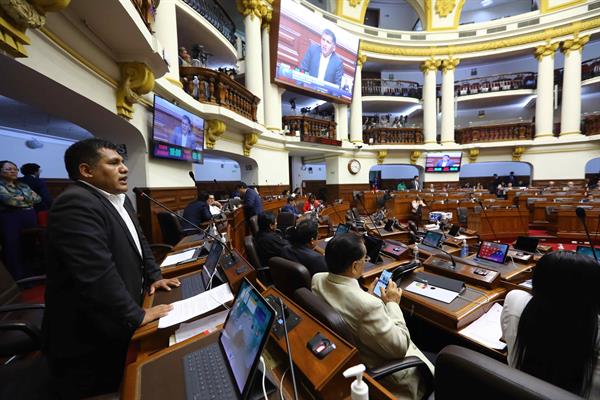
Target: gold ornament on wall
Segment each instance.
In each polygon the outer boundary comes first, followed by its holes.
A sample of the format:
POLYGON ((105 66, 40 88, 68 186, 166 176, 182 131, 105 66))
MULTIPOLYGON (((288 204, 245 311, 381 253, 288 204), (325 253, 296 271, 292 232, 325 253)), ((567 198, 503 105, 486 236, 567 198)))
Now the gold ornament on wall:
POLYGON ((363 53, 359 51, 357 59, 357 65, 361 67, 367 60, 367 56, 363 53))
POLYGON ((224 122, 220 120, 207 120, 206 123, 205 135, 206 141, 206 149, 213 149, 218 138, 220 136, 225 132, 226 126, 224 122))
POLYGON ((475 163, 479 154, 479 149, 475 148, 471 148, 473 149, 469 149, 469 155, 468 153, 470 163, 475 163))
POLYGON ((522 155, 525 151, 525 147, 523 146, 516 146, 513 151, 512 154, 512 161, 521 161, 521 157, 522 155))
POLYGON ((416 151, 412 151, 410 155, 410 160, 411 164, 416 164, 416 163, 421 155, 422 154, 421 151, 415 150, 416 151))
POLYGON ((264 6, 261 11, 262 15, 262 29, 266 29, 269 30, 270 28, 270 24, 272 17, 272 10, 271 8, 264 6))
POLYGON ((581 51, 590 38, 590 35, 586 35, 580 37, 578 33, 576 33, 573 39, 564 41, 562 45, 561 49, 563 53, 567 54, 571 51, 577 51, 577 50, 581 51))
POLYGON ((444 18, 448 16, 454 9, 456 5, 456 0, 434 0, 435 2, 435 8, 436 12, 440 17, 444 18))
POLYGON ((143 63, 137 62, 119 63, 121 75, 121 80, 117 89, 116 104, 118 114, 130 120, 133 115, 133 105, 139 101, 141 96, 152 91, 154 87, 155 81, 153 73, 148 66, 143 63))
POLYGON ((381 150, 377 151, 377 163, 382 165, 388 153, 387 150, 381 150))
POLYGON ((349 5, 354 8, 356 7, 362 3, 362 0, 348 0, 349 5))
POLYGON ((258 140, 258 134, 256 133, 246 133, 244 137, 243 149, 244 155, 245 156, 249 156, 252 148, 257 142, 258 140))

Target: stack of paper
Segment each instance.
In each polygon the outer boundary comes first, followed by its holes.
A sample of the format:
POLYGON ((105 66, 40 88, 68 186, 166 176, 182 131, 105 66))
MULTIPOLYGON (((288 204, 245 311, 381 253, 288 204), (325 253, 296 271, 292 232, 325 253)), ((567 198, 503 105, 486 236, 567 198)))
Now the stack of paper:
POLYGON ((223 284, 213 289, 206 291, 190 298, 172 303, 174 308, 170 311, 168 315, 159 319, 158 328, 165 328, 188 320, 195 317, 206 313, 220 306, 233 300, 234 297, 230 289, 228 284, 223 284))
POLYGON ((182 323, 175 333, 175 339, 173 344, 181 342, 199 334, 207 334, 216 330, 217 326, 223 324, 228 314, 228 309, 223 311, 219 312, 189 323, 182 323))
POLYGON ((506 344, 500 341, 502 336, 501 321, 501 314, 503 307, 497 303, 495 303, 488 312, 459 332, 460 334, 477 342, 487 347, 499 350, 502 350, 506 348, 506 344))
POLYGON ((191 249, 170 255, 169 255, 164 259, 160 266, 162 268, 174 265, 185 262, 189 260, 193 259, 196 251, 196 247, 191 249))

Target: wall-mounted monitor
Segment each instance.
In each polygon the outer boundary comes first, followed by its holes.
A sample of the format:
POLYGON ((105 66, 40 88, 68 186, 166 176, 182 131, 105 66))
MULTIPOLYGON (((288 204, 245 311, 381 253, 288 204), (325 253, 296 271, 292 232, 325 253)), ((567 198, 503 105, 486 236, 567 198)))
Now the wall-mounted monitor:
POLYGON ((432 173, 441 172, 439 173, 454 172, 459 172, 460 170, 462 159, 462 152, 431 152, 426 154, 426 159, 425 172, 432 173))
POLYGON ((204 119, 201 118, 179 107, 159 96, 155 95, 154 100, 154 109, 153 128, 151 144, 152 152, 153 156, 159 158, 165 158, 198 163, 203 163, 204 133, 204 119))
POLYGON ((314 96, 337 102, 351 103, 359 44, 358 37, 293 0, 277 0, 274 5, 274 15, 272 29, 272 41, 271 46, 273 57, 271 61, 273 81, 278 84, 314 96))

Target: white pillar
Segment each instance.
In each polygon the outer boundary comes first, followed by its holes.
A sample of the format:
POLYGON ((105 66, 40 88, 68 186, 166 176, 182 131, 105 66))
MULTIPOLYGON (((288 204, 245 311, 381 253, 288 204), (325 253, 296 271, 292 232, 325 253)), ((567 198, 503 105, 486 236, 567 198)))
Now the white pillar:
POLYGON ((270 46, 269 31, 269 24, 271 16, 270 12, 263 17, 262 36, 262 72, 263 70, 264 99, 261 103, 264 113, 265 127, 270 130, 280 132, 282 129, 281 106, 281 97, 277 86, 271 82, 270 46))
POLYGON ((259 1, 250 3, 238 4, 243 7, 240 11, 244 17, 244 22, 246 41, 245 68, 245 87, 249 90, 256 96, 262 99, 257 108, 257 119, 259 123, 264 124, 264 103, 262 53, 261 26, 261 14, 259 1))
POLYGON ((557 43, 536 47, 535 55, 538 61, 537 92, 535 118, 536 139, 552 137, 553 133, 553 111, 554 61, 554 54, 559 45, 557 43))
POLYGON ((580 133, 581 107, 581 66, 583 46, 589 41, 589 35, 581 37, 575 36, 575 39, 564 41, 561 49, 564 54, 564 65, 561 108, 561 129, 560 136, 580 133))
POLYGON ((362 66, 367 58, 365 55, 359 53, 357 61, 353 92, 352 102, 350 106, 350 141, 353 143, 363 143, 362 118, 362 66))
POLYGON ((334 104, 335 115, 336 129, 336 140, 348 140, 348 107, 346 104, 342 104, 338 103, 339 104, 334 104))
POLYGON ((455 100, 454 83, 455 70, 460 61, 460 60, 452 58, 442 61, 442 103, 441 140, 441 144, 454 143, 455 117, 455 109, 454 104, 455 100))
POLYGON ((424 75, 423 94, 423 132, 425 144, 436 143, 437 116, 436 113, 436 76, 437 70, 441 62, 432 58, 425 61, 421 66, 424 75))
POLYGON ((177 25, 175 0, 162 0, 156 12, 155 20, 152 26, 156 37, 160 43, 164 50, 164 57, 169 66, 169 71, 165 74, 164 78, 177 86, 182 87, 180 80, 179 73, 178 43, 177 32, 177 25))

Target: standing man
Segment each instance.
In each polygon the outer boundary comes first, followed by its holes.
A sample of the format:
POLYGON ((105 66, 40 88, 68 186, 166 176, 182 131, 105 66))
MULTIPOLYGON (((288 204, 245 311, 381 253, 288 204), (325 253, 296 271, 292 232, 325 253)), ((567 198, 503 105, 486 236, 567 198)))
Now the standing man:
POLYGON ((339 56, 335 53, 336 45, 336 38, 334 33, 330 29, 325 29, 321 35, 321 42, 320 46, 314 44, 309 47, 304 56, 300 68, 308 72, 311 76, 316 77, 321 80, 328 81, 340 87, 343 75, 343 63, 339 56))
POLYGON ((77 399, 117 391, 121 380, 128 346, 133 332, 140 326, 167 315, 173 306, 161 305, 146 309, 141 308, 143 294, 147 291, 151 295, 158 289, 171 290, 170 286, 179 286, 178 279, 163 279, 139 225, 132 204, 125 194, 128 189, 127 178, 128 170, 116 149, 116 145, 102 139, 92 138, 75 143, 68 148, 64 156, 65 164, 69 177, 76 182, 66 189, 54 202, 49 214, 48 235, 48 256, 46 304, 43 326, 45 340, 44 351, 48 357, 54 391, 63 399, 77 399))
POLYGON ((412 189, 416 190, 417 191, 421 191, 422 189, 421 182, 420 184, 420 179, 418 175, 415 175, 413 179, 412 185, 412 189))
POLYGON ((248 187, 246 183, 240 182, 236 188, 243 200, 244 211, 245 217, 247 223, 252 216, 260 214, 263 210, 263 206, 262 201, 258 193, 253 189, 248 187))
POLYGON ((32 163, 27 163, 21 166, 20 170, 23 176, 24 177, 18 179, 18 181, 26 184, 36 193, 41 197, 42 201, 39 203, 34 205, 35 211, 41 211, 48 210, 52 203, 52 198, 48 190, 45 182, 40 178, 41 170, 40 164, 32 163))

